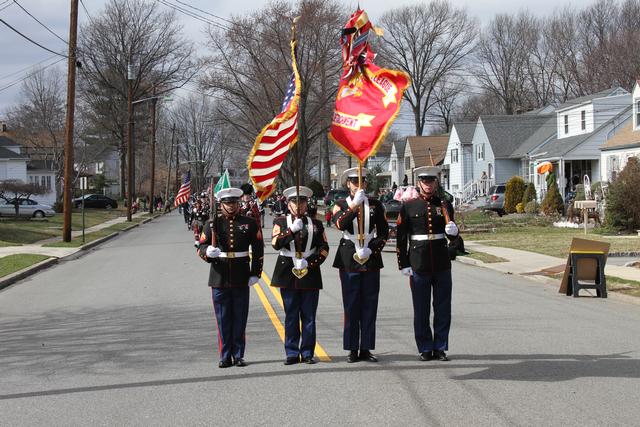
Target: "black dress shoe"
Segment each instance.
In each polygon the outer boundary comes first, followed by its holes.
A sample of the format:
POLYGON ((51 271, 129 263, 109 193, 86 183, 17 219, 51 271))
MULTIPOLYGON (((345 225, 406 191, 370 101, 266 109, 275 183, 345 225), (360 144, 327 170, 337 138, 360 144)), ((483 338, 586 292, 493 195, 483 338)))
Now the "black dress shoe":
POLYGON ((299 357, 297 356, 295 357, 287 357, 284 363, 284 365, 291 365, 299 363, 299 357))
POLYGON ((315 364, 316 362, 314 358, 312 357, 303 357, 302 360, 303 363, 310 364, 315 364))
POLYGON ((370 351, 366 350, 361 350, 360 353, 360 357, 358 357, 362 360, 370 362, 378 362, 378 360, 370 351))
POLYGON ((450 361, 445 352, 441 350, 434 350, 433 353, 433 359, 441 361, 450 361))
POLYGON ((234 360, 234 365, 238 367, 246 367, 247 365, 243 358, 238 358, 234 360))
POLYGON ((429 361, 433 360, 433 356, 431 351, 428 351, 420 353, 420 360, 423 361, 429 361))
POLYGON ((228 359, 224 360, 221 360, 218 365, 219 368, 227 368, 231 366, 232 366, 232 361, 228 359))
POLYGON ((349 355, 347 357, 347 363, 353 363, 358 361, 358 355, 357 351, 350 351, 349 355))

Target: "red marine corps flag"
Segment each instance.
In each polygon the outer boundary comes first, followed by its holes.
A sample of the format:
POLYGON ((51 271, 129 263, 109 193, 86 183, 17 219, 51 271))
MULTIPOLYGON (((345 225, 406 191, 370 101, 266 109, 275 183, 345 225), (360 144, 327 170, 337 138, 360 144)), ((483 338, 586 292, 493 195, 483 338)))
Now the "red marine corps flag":
POLYGON ((398 114, 403 93, 410 83, 410 77, 401 71, 380 68, 373 64, 374 54, 369 47, 368 40, 371 31, 380 34, 380 30, 374 28, 363 9, 358 9, 350 18, 342 31, 341 41, 344 71, 340 81, 329 138, 352 156, 358 159, 361 164, 370 156, 374 155, 392 123, 398 114))
POLYGON ((293 71, 288 85, 281 111, 269 124, 265 126, 257 137, 253 148, 248 159, 248 166, 249 176, 256 190, 256 194, 261 203, 275 190, 275 182, 289 149, 298 141, 298 107, 300 95, 301 85, 295 57, 295 40, 291 40, 292 67, 293 71))

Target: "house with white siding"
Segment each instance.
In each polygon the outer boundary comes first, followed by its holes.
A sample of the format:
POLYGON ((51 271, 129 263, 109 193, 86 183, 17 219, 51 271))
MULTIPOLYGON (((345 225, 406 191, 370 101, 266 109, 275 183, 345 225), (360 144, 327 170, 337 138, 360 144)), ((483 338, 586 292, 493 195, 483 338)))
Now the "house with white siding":
POLYGON ((444 161, 443 163, 444 167, 448 167, 449 173, 449 180, 447 184, 444 188, 452 194, 458 193, 464 186, 468 182, 472 179, 473 168, 472 147, 472 140, 477 122, 459 122, 452 125, 450 133, 444 161))
POLYGON ((26 165, 28 157, 21 153, 22 147, 12 139, 4 135, 0 135, 0 181, 9 180, 19 180, 23 182, 28 182, 26 165))
POLYGON ((617 175, 624 169, 629 158, 634 157, 640 158, 640 83, 636 80, 632 93, 632 118, 623 125, 619 132, 614 135, 600 148, 601 153, 600 166, 600 180, 604 182, 610 182, 616 179, 617 175))

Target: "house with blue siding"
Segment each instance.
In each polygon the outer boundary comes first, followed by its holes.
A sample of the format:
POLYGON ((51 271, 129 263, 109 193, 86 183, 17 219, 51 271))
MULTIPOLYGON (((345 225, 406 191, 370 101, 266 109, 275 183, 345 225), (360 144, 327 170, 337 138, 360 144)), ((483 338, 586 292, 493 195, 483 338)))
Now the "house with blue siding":
MULTIPOLYGON (((586 175, 592 183, 601 179, 601 149, 609 139, 622 130, 631 121, 632 109, 632 98, 629 92, 621 88, 613 88, 590 95, 578 98, 559 106, 556 112, 556 135, 530 152, 528 156, 534 167, 541 162, 548 161, 552 163, 560 193, 564 197, 574 189, 576 183, 582 183, 586 175)), ((543 193, 546 189, 546 180, 539 179, 535 181, 539 192, 543 193)))
POLYGON ((540 130, 552 117, 548 115, 505 115, 503 116, 480 116, 475 130, 472 144, 473 168, 472 180, 479 180, 484 176, 496 183, 506 183, 513 175, 524 176, 520 156, 513 156, 519 148, 540 130))

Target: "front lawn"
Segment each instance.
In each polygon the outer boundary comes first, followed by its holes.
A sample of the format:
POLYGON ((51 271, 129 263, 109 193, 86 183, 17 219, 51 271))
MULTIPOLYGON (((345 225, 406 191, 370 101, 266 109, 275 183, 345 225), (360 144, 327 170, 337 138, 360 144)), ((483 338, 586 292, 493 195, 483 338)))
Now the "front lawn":
MULTIPOLYGON (((10 245, 21 244, 28 244, 53 237, 60 237, 62 232, 64 218, 62 214, 58 214, 45 220, 38 220, 18 219, 3 217, 0 220, 0 240, 5 243, 10 245)), ((87 228, 121 216, 127 213, 120 210, 109 210, 87 209, 85 212, 85 228, 87 228)), ((78 230, 82 228, 82 215, 80 210, 74 210, 72 213, 72 230, 78 230)))
POLYGON ((3 277, 38 263, 49 258, 49 256, 32 254, 13 254, 15 255, 10 255, 0 258, 0 277, 3 277))
POLYGON ((529 251, 566 259, 573 237, 607 242, 611 244, 610 252, 635 252, 640 251, 640 237, 634 235, 624 236, 609 236, 597 233, 592 229, 588 229, 585 236, 583 228, 573 229, 553 227, 552 220, 544 217, 524 215, 510 215, 502 217, 490 216, 478 211, 474 211, 460 215, 455 219, 464 225, 462 235, 465 240, 472 241, 477 241, 490 246, 504 247, 529 251))

